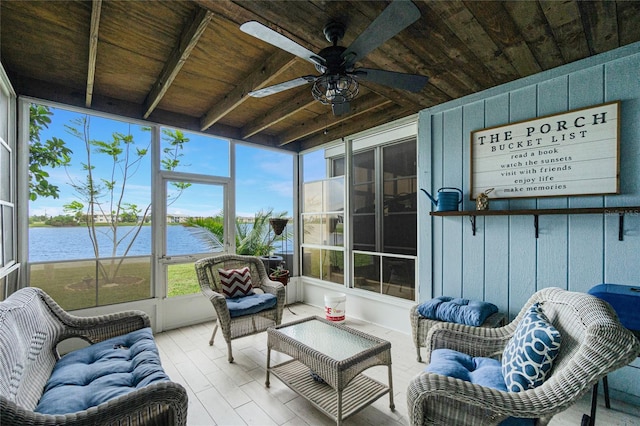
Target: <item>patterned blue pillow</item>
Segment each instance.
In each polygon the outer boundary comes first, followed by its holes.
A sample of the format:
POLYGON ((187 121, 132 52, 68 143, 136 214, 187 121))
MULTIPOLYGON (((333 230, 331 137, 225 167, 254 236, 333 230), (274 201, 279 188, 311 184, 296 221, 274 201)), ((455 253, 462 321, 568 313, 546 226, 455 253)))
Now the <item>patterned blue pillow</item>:
POLYGON ((541 310, 539 304, 535 303, 523 317, 514 334, 507 344, 502 357, 502 371, 507 389, 513 392, 517 392, 535 388, 543 383, 552 366, 560 348, 561 336, 557 329, 552 325, 546 316, 541 310))

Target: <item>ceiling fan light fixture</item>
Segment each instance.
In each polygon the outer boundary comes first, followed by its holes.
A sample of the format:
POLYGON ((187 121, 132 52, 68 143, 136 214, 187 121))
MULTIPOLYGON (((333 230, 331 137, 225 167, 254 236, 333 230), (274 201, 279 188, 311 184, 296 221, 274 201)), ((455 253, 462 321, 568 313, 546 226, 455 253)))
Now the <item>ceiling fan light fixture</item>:
POLYGON ((357 96, 359 89, 358 82, 351 76, 344 74, 333 74, 331 75, 324 75, 318 78, 314 83, 312 89, 312 96, 318 101, 324 104, 339 104, 352 101, 357 96))

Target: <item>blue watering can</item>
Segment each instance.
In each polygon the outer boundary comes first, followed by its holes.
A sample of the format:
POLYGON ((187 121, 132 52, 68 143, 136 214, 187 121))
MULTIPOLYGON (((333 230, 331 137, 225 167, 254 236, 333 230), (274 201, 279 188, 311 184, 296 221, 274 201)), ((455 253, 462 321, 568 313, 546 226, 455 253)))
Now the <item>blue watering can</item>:
POLYGON ((456 188, 443 187, 443 188, 438 189, 436 196, 437 200, 432 197, 425 189, 421 189, 429 198, 436 207, 436 211, 458 211, 458 206, 462 201, 463 194, 461 190, 456 188))

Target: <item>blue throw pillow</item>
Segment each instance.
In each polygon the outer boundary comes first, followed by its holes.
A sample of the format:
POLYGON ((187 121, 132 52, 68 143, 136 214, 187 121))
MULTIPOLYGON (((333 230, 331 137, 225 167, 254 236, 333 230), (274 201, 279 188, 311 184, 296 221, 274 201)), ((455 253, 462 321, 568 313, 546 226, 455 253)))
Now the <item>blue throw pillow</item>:
POLYGON ((552 325, 546 316, 541 310, 539 304, 535 302, 524 316, 516 329, 514 334, 505 347, 502 359, 502 371, 507 389, 514 392, 524 391, 541 385, 550 371, 560 348, 561 336, 557 329, 552 325))

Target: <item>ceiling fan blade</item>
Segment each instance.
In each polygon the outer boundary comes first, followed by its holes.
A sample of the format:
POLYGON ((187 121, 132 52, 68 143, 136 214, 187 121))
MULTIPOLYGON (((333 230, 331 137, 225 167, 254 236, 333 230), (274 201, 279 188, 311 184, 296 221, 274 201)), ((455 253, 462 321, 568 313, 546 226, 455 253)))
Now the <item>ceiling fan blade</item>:
POLYGON ((357 68, 352 74, 358 78, 358 79, 365 80, 395 88, 410 91, 416 93, 421 91, 428 81, 428 77, 420 75, 395 72, 375 69, 361 68, 357 68))
POLYGON ((315 65, 325 66, 325 62, 324 59, 290 39, 282 35, 268 27, 256 21, 250 21, 240 25, 240 30, 252 36, 310 62, 315 65))
POLYGON ((305 76, 267 87, 249 92, 249 96, 259 98, 267 96, 278 93, 283 91, 310 83, 315 81, 316 77, 309 75, 310 76, 305 76))
POLYGON ((339 116, 347 114, 350 112, 350 103, 348 102, 344 102, 340 103, 335 103, 331 104, 333 113, 335 116, 339 116))
POLYGON ((346 60, 347 68, 358 60, 362 58, 420 18, 421 14, 419 10, 411 1, 399 0, 395 0, 362 32, 342 54, 342 58, 346 60))

